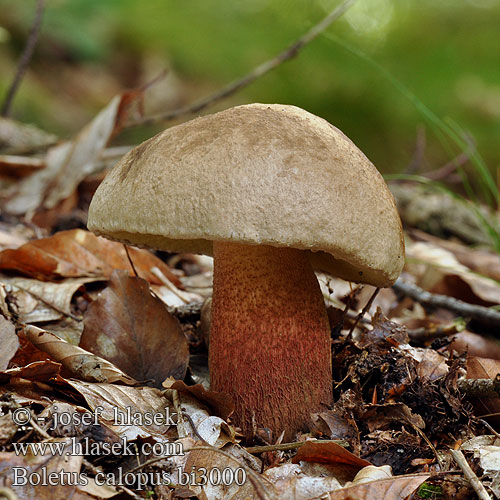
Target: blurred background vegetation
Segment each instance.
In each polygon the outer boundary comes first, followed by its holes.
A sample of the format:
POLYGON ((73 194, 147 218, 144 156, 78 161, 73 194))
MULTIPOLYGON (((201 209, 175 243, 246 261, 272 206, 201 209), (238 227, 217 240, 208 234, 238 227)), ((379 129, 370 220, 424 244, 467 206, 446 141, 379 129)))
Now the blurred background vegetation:
MULTIPOLYGON (((384 173, 405 171, 414 156, 419 128, 426 131, 425 152, 421 167, 423 171, 440 167, 458 153, 457 146, 433 131, 434 123, 425 116, 425 106, 442 119, 453 121, 476 142, 476 147, 493 173, 500 166, 500 0, 360 0, 339 20, 293 59, 208 111, 254 101, 296 104, 325 118, 343 130, 384 173)), ((240 77, 296 40, 339 2, 331 0, 46 0, 41 36, 29 70, 14 101, 12 117, 67 138, 93 117, 118 91, 145 84, 166 69, 167 77, 147 92, 146 113, 155 113, 190 103, 240 77)), ((6 94, 34 17, 36 0, 0 0, 0 100, 6 94)), ((121 135, 117 142, 136 143, 166 126, 135 129, 121 135)))

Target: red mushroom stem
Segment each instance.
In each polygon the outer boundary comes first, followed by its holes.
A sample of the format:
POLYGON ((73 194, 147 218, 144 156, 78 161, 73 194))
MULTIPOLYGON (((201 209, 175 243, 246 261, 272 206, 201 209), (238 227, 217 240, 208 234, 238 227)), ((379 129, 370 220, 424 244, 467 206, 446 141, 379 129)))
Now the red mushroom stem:
POLYGON ((236 407, 233 419, 248 439, 257 427, 266 427, 272 430, 275 439, 284 430, 286 439, 291 439, 297 431, 308 429, 311 413, 332 402, 331 344, 329 323, 320 287, 305 253, 297 249, 247 245, 214 241, 214 290, 212 302, 212 321, 210 333, 209 365, 212 389, 230 394, 234 399, 236 407))

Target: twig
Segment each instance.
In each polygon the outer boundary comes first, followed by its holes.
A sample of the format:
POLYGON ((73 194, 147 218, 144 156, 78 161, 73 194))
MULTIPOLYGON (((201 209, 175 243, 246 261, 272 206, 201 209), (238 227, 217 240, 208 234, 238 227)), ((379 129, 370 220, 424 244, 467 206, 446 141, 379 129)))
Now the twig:
POLYGON ((173 402, 177 417, 177 423, 176 428, 177 426, 178 437, 182 439, 188 436, 188 434, 185 428, 182 409, 180 403, 179 395, 177 390, 172 390, 172 402, 173 402))
POLYGON ((500 433, 499 433, 486 421, 482 419, 478 419, 480 423, 486 427, 496 438, 500 438, 500 433))
POLYGON ((500 312, 491 308, 472 304, 444 295, 430 293, 415 285, 398 279, 392 287, 396 291, 408 296, 418 302, 425 305, 444 308, 466 317, 480 321, 491 326, 500 326, 500 312))
POLYGON ((186 412, 184 408, 182 408, 182 413, 184 417, 186 417, 189 422, 195 436, 204 444, 208 446, 211 446, 199 433, 195 424, 191 416, 186 412))
POLYGON ((244 449, 251 454, 259 454, 264 452, 275 451, 284 451, 297 449, 303 446, 304 444, 312 442, 313 443, 334 443, 347 448, 348 444, 345 440, 310 440, 306 441, 303 441, 262 446, 258 446, 248 447, 244 449))
POLYGON ((490 496, 487 492, 483 485, 480 481, 467 462, 462 452, 458 450, 449 450, 452 456, 463 472, 465 477, 469 482, 473 489, 474 489, 480 500, 492 500, 490 496))
POLYGON ((500 395, 500 374, 493 379, 468 379, 462 378, 457 381, 457 389, 467 395, 473 397, 490 397, 493 395, 500 395))
POLYGON ((135 276, 135 277, 139 277, 138 273, 135 267, 132 259, 129 253, 128 246, 125 244, 123 244, 129 263, 132 269, 135 276))
POLYGON ((411 341, 421 343, 440 338, 451 336, 461 332, 465 329, 465 325, 463 321, 459 320, 447 325, 438 325, 413 329, 407 331, 409 337, 411 341))
POLYGON ((44 0, 37 0, 37 4, 35 17, 29 33, 25 48, 19 60, 18 66, 13 80, 7 92, 4 102, 2 106, 1 115, 5 117, 9 116, 13 100, 16 93, 23 78, 34 51, 39 36, 42 20, 44 8, 44 0))
POLYGON ((239 90, 249 85, 262 76, 274 69, 282 63, 295 57, 301 49, 312 41, 333 23, 344 14, 356 0, 346 0, 332 11, 318 23, 307 32, 288 47, 273 58, 263 63, 255 68, 249 73, 240 79, 234 81, 212 94, 190 105, 186 106, 162 113, 130 122, 126 127, 141 126, 146 126, 161 122, 170 121, 180 116, 194 114, 215 103, 235 93, 239 90))
POLYGON ((367 302, 360 313, 359 313, 354 322, 349 332, 348 337, 352 337, 351 336, 355 328, 358 323, 363 317, 369 309, 380 290, 380 288, 376 288, 367 302))

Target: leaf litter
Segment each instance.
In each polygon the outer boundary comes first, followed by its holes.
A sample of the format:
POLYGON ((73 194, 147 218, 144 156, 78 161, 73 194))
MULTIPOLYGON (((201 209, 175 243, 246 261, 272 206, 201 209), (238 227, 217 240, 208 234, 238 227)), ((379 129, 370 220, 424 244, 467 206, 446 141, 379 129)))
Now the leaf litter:
MULTIPOLYGON (((448 450, 462 449, 474 471, 497 498, 500 492, 498 426, 498 395, 467 397, 457 383, 464 378, 494 380, 500 369, 489 327, 463 319, 441 307, 425 307, 391 289, 383 289, 372 303, 367 318, 355 319, 374 290, 370 287, 359 288, 320 274, 319 280, 331 320, 335 403, 327 410, 311 415, 310 433, 297 435, 294 443, 283 443, 265 433, 255 434, 253 443, 245 442, 230 419, 234 406, 229 397, 206 389, 212 271, 210 259, 189 255, 159 255, 99 238, 81 229, 57 230, 63 215, 71 217, 103 177, 100 171, 109 141, 122 127, 131 102, 143 96, 134 92, 116 97, 77 137, 53 146, 43 156, 2 157, 1 169, 19 182, 2 194, 4 212, 0 216, 0 445, 0 488, 10 488, 20 498, 141 498, 260 499, 384 499, 425 498, 474 498, 469 484, 462 480, 448 450), (54 487, 29 484, 13 486, 11 473, 14 467, 34 475, 55 473, 54 487), (6 213, 34 215, 45 224, 41 231, 6 213), (201 482, 206 472, 215 476, 223 471, 232 480, 201 482), (87 484, 62 484, 59 477, 64 471, 87 484), (81 451, 61 457, 52 451, 59 445, 81 451), (20 410, 32 420, 23 425, 16 420, 20 410), (470 356, 467 349, 478 348, 477 338, 483 339, 482 349, 470 356), (464 332, 469 335, 461 344, 453 339, 464 332), (25 454, 18 451, 21 443, 48 447, 27 446, 25 454)), ((405 278, 428 290, 481 306, 496 306, 500 301, 499 256, 410 230, 405 278)), ((85 210, 78 216, 85 223, 85 210)))

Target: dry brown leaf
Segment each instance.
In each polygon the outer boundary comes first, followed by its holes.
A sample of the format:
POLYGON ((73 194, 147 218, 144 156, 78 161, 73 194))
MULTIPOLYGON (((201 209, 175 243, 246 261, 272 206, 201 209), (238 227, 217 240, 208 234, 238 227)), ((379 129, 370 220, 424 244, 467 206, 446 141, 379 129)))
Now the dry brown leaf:
POLYGON ((40 149, 55 142, 57 138, 56 136, 38 128, 31 124, 27 124, 2 116, 0 119, 0 149, 2 153, 11 154, 22 154, 28 151, 40 149))
POLYGON ((39 158, 26 156, 4 155, 0 155, 0 176, 5 176, 17 178, 25 177, 45 167, 45 161, 39 158))
POLYGON ((123 271, 115 271, 111 277, 109 285, 88 308, 84 316, 84 330, 80 342, 80 346, 108 360, 124 371, 138 380, 153 380, 157 388, 169 376, 180 379, 184 378, 187 368, 189 354, 187 341, 176 318, 171 315, 160 300, 151 295, 147 282, 139 278, 133 278, 123 271))
MULTIPOLYGON (((476 357, 471 356, 467 358, 467 378, 472 379, 494 379, 500 372, 500 360, 476 357)), ((476 398, 473 400, 477 415, 494 414, 493 418, 496 424, 499 420, 497 415, 500 414, 500 397, 490 396, 488 397, 476 398)))
POLYGON ((167 387, 177 390, 182 393, 188 393, 210 408, 214 414, 225 420, 234 412, 234 403, 228 394, 207 390, 200 384, 188 386, 182 381, 178 380, 167 387))
MULTIPOLYGON (((43 280, 66 278, 93 277, 109 277, 115 269, 124 269, 134 274, 123 245, 97 236, 87 231, 76 229, 59 232, 50 237, 31 241, 14 250, 8 249, 0 252, 0 269, 19 272, 24 275, 43 280)), ((177 286, 181 286, 179 280, 171 271, 167 265, 148 251, 130 247, 129 252, 135 268, 140 276, 152 283, 161 284, 158 278, 151 273, 150 269, 157 266, 165 276, 177 286)))
POLYGON ((338 444, 331 442, 322 443, 317 441, 315 442, 307 442, 300 448, 295 456, 292 460, 293 463, 299 463, 300 461, 321 463, 326 464, 343 464, 351 466, 354 468, 360 469, 371 464, 371 463, 356 456, 338 444))
POLYGON ((7 369, 9 362, 14 356, 19 347, 19 340, 16 334, 14 325, 0 314, 0 343, 1 347, 0 352, 0 370, 4 370, 7 369))
POLYGON ((16 231, 16 228, 11 228, 10 227, 6 228, 0 229, 0 251, 9 248, 13 249, 17 248, 27 242, 27 238, 23 235, 16 231))
POLYGON ((55 378, 59 373, 62 365, 51 360, 46 360, 44 361, 37 361, 22 367, 13 368, 0 372, 0 382, 7 382, 13 378, 20 378, 37 381, 37 382, 48 381, 55 378))
MULTIPOLYGON (((176 418, 175 411, 168 400, 159 389, 148 387, 135 387, 107 384, 83 382, 75 380, 69 380, 64 382, 80 393, 92 411, 99 407, 103 408, 100 415, 110 428, 120 436, 132 441, 138 437, 152 437, 164 439, 167 435, 171 426, 152 423, 148 425, 144 417, 140 417, 135 421, 132 417, 147 414, 152 415, 159 414, 171 417, 175 422, 176 418), (120 421, 122 412, 126 416, 120 421)), ((167 422, 166 418, 162 421, 167 422)))
POLYGON ((64 316, 71 316, 71 301, 74 294, 82 285, 94 281, 99 278, 70 278, 61 283, 46 282, 28 278, 14 277, 8 277, 0 274, 0 282, 14 287, 10 295, 15 299, 11 301, 11 308, 15 310, 19 322, 24 323, 32 323, 52 321, 62 318, 64 316))
POLYGON ((137 381, 120 370, 110 362, 86 351, 80 347, 70 344, 51 333, 31 325, 25 325, 24 332, 26 336, 37 348, 50 355, 53 359, 57 361, 71 374, 88 381, 101 382, 120 382, 131 385, 137 384, 137 381))
POLYGON ((46 167, 38 172, 18 183, 15 194, 5 205, 5 210, 10 213, 17 214, 23 214, 34 211, 41 207, 52 209, 61 201, 69 197, 84 178, 95 172, 99 158, 109 140, 121 128, 124 108, 132 103, 130 96, 134 95, 136 99, 141 99, 143 95, 139 92, 126 92, 113 98, 109 104, 86 126, 71 140, 63 142, 50 148, 47 152, 45 159, 46 167))
MULTIPOLYGON (((80 475, 83 460, 83 456, 73 455, 66 455, 50 454, 48 448, 45 454, 34 455, 28 452, 26 456, 3 452, 0 453, 0 486, 4 486, 12 489, 20 500, 50 500, 71 498, 73 500, 90 500, 94 498, 78 490, 77 484, 67 484, 83 482, 85 476, 80 475), (51 473, 56 474, 49 484, 48 478, 51 473), (14 487, 13 483, 19 484, 14 487)), ((46 442, 55 445, 61 443, 69 443, 69 438, 64 439, 54 439, 46 442)))
POLYGON ((329 493, 328 499, 332 500, 372 500, 376 499, 393 500, 404 500, 416 490, 431 474, 412 474, 411 475, 397 476, 389 479, 385 479, 359 484, 329 493))
POLYGON ((456 350, 459 354, 467 352, 469 356, 473 356, 483 358, 488 358, 500 360, 500 345, 497 340, 496 340, 466 330, 454 335, 454 341, 449 346, 449 351, 456 350))
POLYGON ((418 230, 412 230, 411 233, 418 239, 430 242, 447 250, 453 253, 457 260, 462 264, 478 274, 485 276, 500 282, 500 255, 481 249, 471 248, 456 241, 441 239, 418 230))
POLYGON ((500 284, 492 279, 476 274, 458 261, 453 253, 432 243, 417 242, 409 245, 406 250, 407 256, 407 268, 417 279, 417 284, 423 288, 432 292, 451 296, 467 302, 487 305, 500 303, 500 284))

